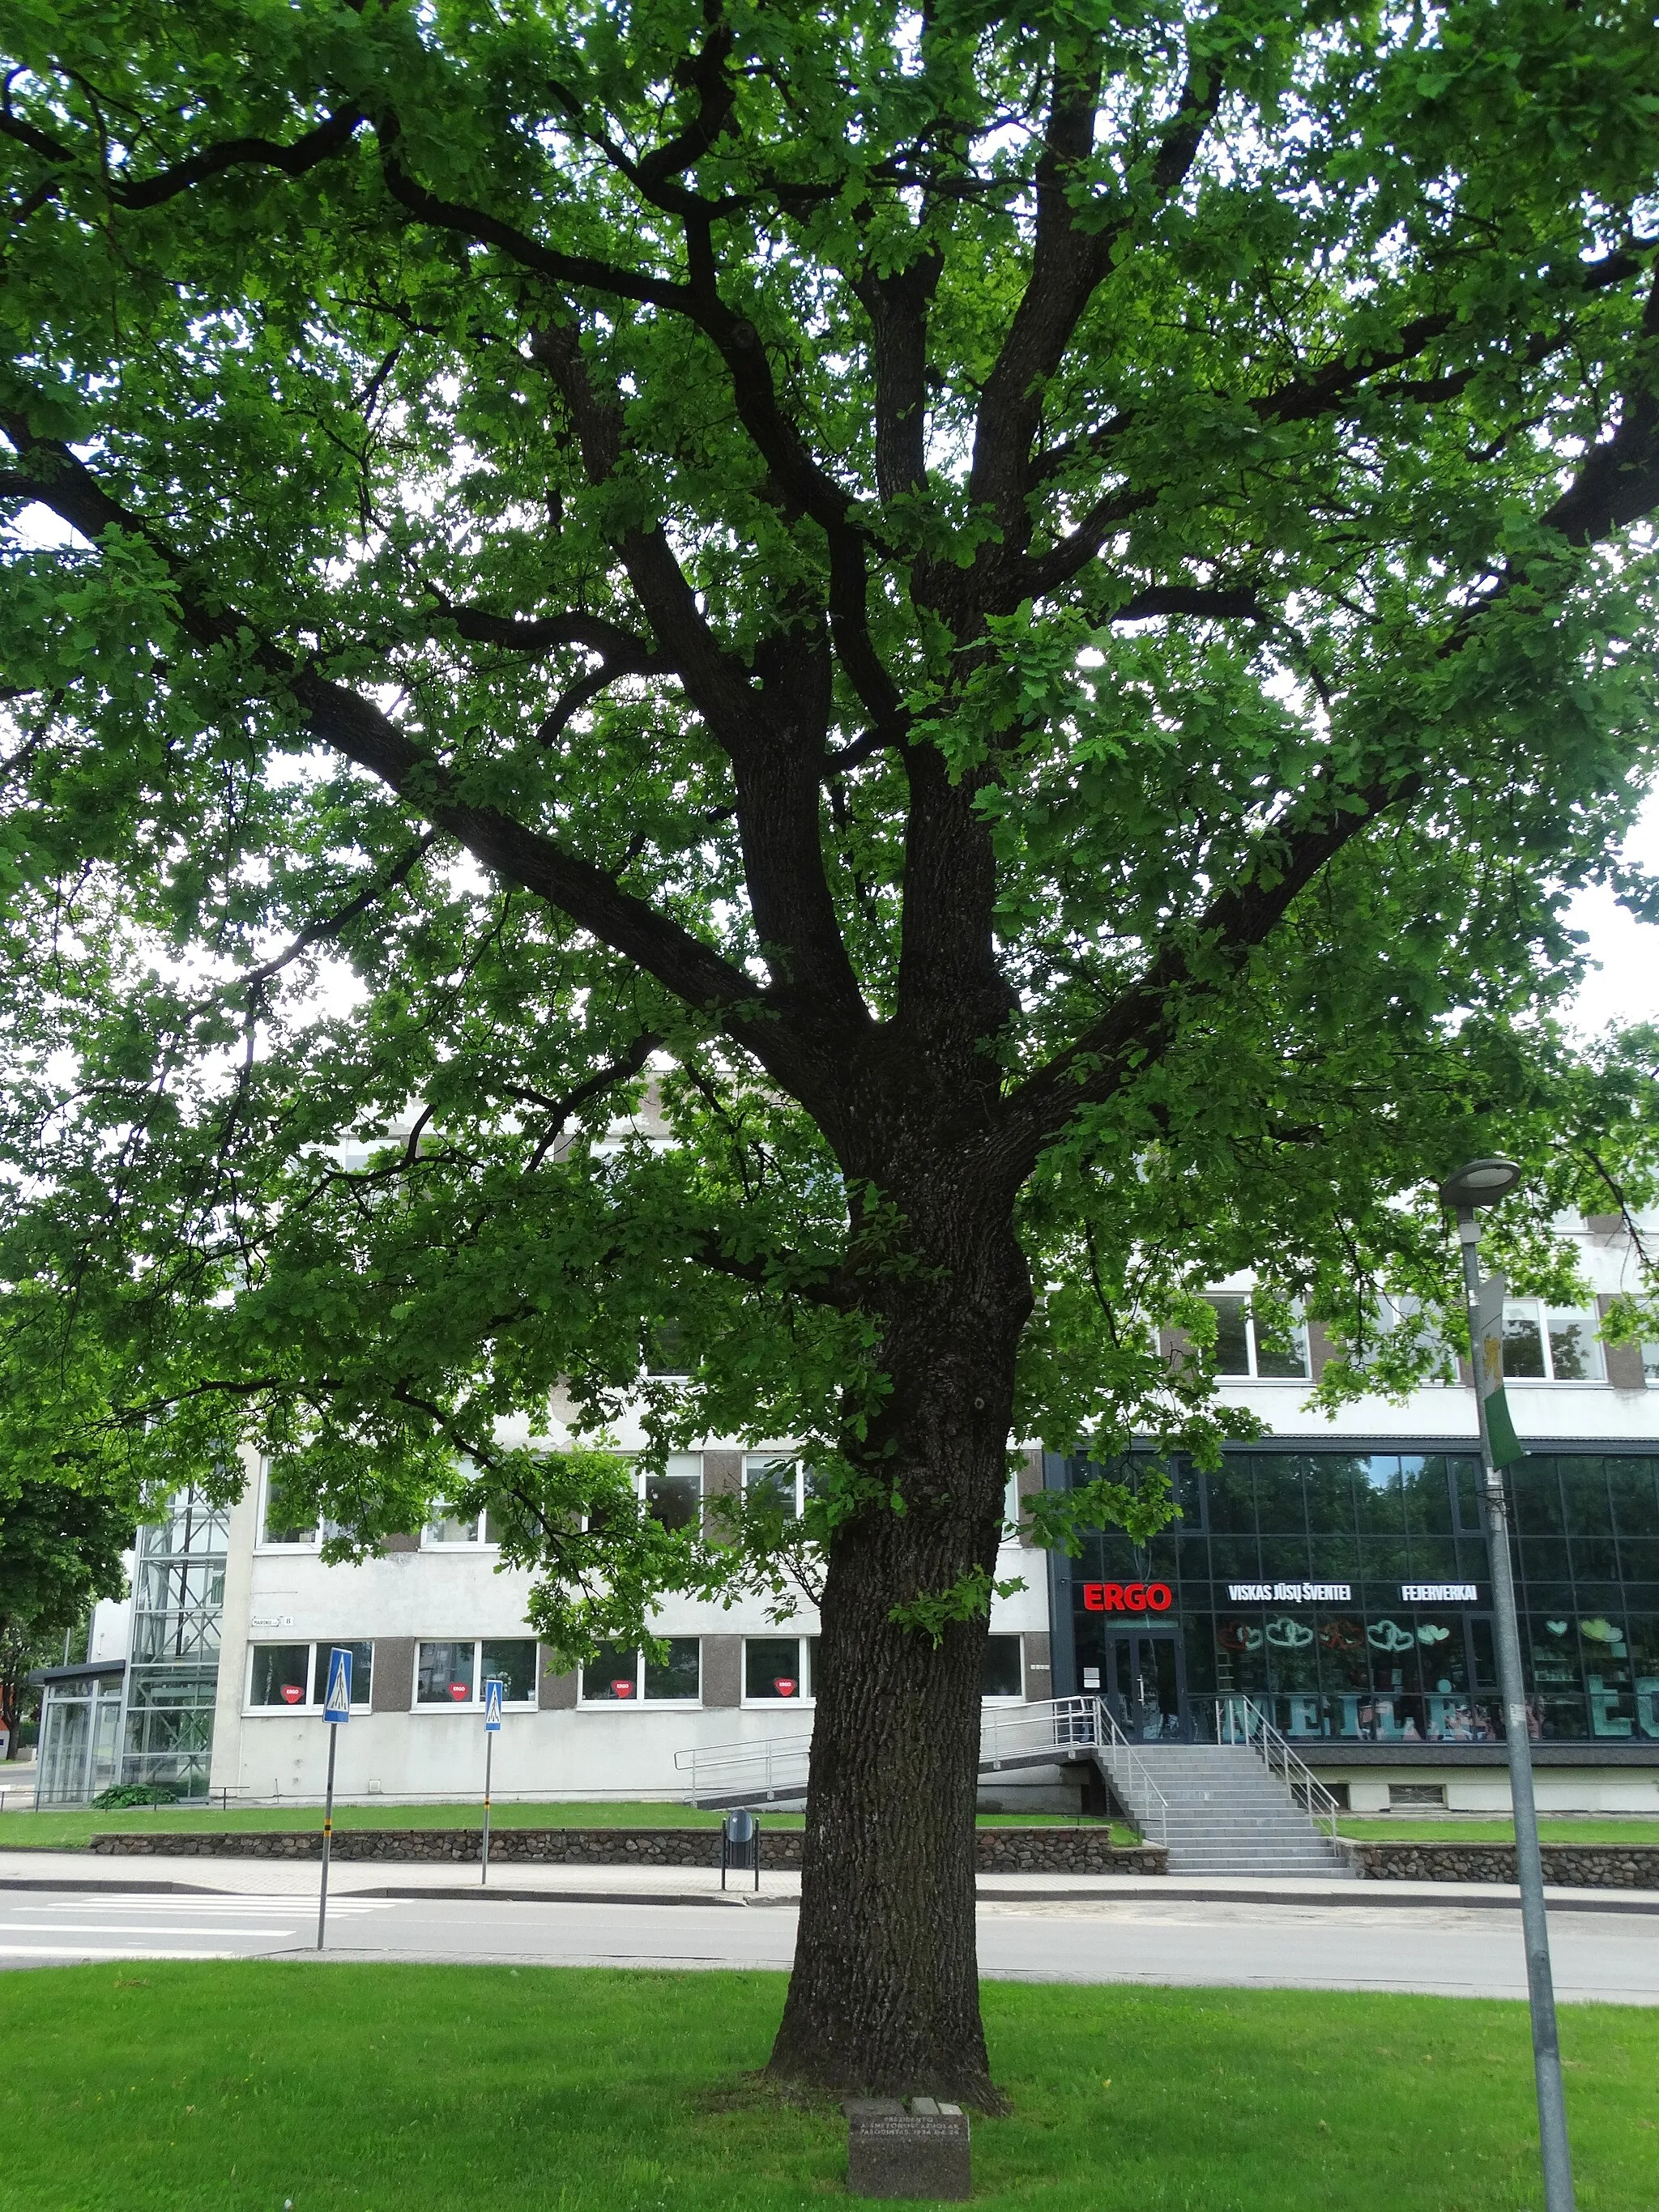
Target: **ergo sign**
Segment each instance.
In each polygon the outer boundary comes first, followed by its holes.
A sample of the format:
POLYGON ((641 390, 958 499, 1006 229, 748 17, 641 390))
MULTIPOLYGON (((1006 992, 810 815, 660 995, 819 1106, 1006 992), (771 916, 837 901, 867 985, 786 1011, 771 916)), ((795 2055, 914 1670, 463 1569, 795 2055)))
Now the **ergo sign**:
POLYGON ((1084 1609, 1092 1612, 1161 1613, 1169 1610, 1172 1604, 1171 1587, 1161 1583, 1085 1583, 1083 1586, 1084 1609))

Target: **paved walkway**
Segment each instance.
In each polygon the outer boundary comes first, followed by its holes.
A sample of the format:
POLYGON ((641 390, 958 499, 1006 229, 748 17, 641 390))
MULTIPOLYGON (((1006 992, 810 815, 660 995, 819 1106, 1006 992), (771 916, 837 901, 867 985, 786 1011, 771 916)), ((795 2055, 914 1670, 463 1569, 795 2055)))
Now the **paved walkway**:
MULTIPOLYGON (((1061 1887, 1052 1876, 1000 1876, 982 1884, 979 1931, 981 1968, 988 1978, 1081 1983, 1349 1989, 1510 1997, 1525 1994, 1519 1920, 1512 1893, 1444 1885, 1427 1895, 1402 1895, 1403 1885, 1250 1883, 1221 1887, 1084 1877, 1061 1887)), ((327 1957, 357 1960, 498 1963, 521 1969, 556 1964, 787 1970, 795 1942, 796 1877, 763 1875, 762 1891, 718 1891, 718 1875, 698 1869, 514 1868, 501 1891, 458 1882, 454 1868, 345 1862, 331 1876, 327 1957)), ((79 1854, 0 1853, 0 1966, 190 1958, 315 1958, 317 1866, 242 1860, 109 1860, 79 1854)), ((1558 1991, 1563 2001, 1659 2004, 1659 1897, 1559 1892, 1551 1914, 1558 1991)))
MULTIPOLYGON (((984 1903, 1121 1905, 1142 1900, 1159 1907, 1176 1902, 1316 1905, 1347 1911, 1410 1909, 1514 1911, 1517 1892, 1507 1885, 1304 1881, 1243 1876, 1182 1878, 999 1873, 979 1877, 978 1893, 984 1903)), ((0 1852, 0 1891, 22 1886, 130 1892, 181 1890, 203 1893, 315 1896, 319 1862, 247 1857, 132 1856, 26 1850, 0 1852)), ((501 1895, 693 1904, 720 1897, 718 1869, 580 1866, 499 1861, 492 1864, 489 1888, 501 1895)), ((477 1866, 412 1861, 334 1860, 330 1890, 335 1895, 471 1893, 480 1887, 477 1866)), ((1553 1911, 1659 1917, 1659 1891, 1589 1890, 1553 1887, 1546 1893, 1553 1911)), ((765 1870, 759 1890, 763 1903, 794 1899, 800 1890, 798 1873, 765 1870)), ((752 1896, 753 1875, 732 1874, 726 1896, 752 1896)))

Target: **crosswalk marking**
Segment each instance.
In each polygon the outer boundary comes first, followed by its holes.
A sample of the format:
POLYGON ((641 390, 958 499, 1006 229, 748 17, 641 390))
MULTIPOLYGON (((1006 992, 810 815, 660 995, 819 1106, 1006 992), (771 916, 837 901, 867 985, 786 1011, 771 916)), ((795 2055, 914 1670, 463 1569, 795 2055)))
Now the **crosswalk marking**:
POLYGON ((154 1959, 235 1960, 246 1955, 236 1951, 194 1949, 185 1950, 128 1946, 75 1945, 58 1944, 24 1945, 0 1944, 0 1958, 23 1959, 62 1958, 82 1961, 143 1961, 154 1959))
MULTIPOLYGON (((193 1925, 147 1925, 142 1923, 98 1921, 0 1921, 0 1933, 11 1934, 28 1933, 137 1935, 187 1936, 209 1934, 222 1936, 227 1932, 222 1926, 204 1927, 193 1925)), ((261 1924, 243 1926, 232 1932, 251 1938, 282 1936, 294 1932, 291 1925, 261 1924)), ((300 1914, 289 1917, 297 1924, 300 1914)))

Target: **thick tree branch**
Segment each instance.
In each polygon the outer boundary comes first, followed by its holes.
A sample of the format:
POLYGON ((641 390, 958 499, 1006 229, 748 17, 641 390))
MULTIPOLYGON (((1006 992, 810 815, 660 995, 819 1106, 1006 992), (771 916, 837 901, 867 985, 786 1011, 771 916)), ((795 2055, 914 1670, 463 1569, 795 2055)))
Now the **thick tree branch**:
MULTIPOLYGON (((1388 811, 1419 797, 1431 772, 1427 763, 1352 793, 1326 792, 1322 804, 1296 803, 1302 820, 1272 824, 1256 842, 1255 870, 1248 878, 1216 893, 1192 927, 1229 975, 1268 937, 1298 895, 1337 854, 1388 811)), ((1155 954, 1146 973, 1090 1029, 1023 1083, 1009 1099, 1006 1157, 1023 1175, 1078 1105, 1106 1099, 1120 1086, 1132 1055, 1137 1062, 1169 1036, 1176 1018, 1171 1001, 1214 988, 1195 978, 1184 949, 1168 945, 1155 954)), ((1608 437, 1591 448, 1570 486, 1540 520, 1580 550, 1659 511, 1659 271, 1655 272, 1646 303, 1632 375, 1620 402, 1619 424, 1608 437)), ((1478 633, 1480 623, 1521 582, 1527 571, 1511 564, 1491 592, 1458 620, 1441 644, 1443 658, 1462 651, 1478 633)))
MULTIPOLYGON (((449 771, 366 697, 326 678, 316 666, 260 639, 251 657, 273 685, 286 689, 301 707, 318 738, 376 776, 489 869, 560 908, 585 929, 650 974, 686 1004, 727 1023, 775 1073, 792 1059, 785 1030, 763 1015, 763 994, 749 976, 678 923, 621 888, 612 875, 494 807, 471 805, 459 797, 449 771)), ((238 613, 207 605, 185 561, 143 520, 122 507, 65 446, 33 437, 26 425, 11 417, 0 424, 33 467, 28 491, 91 541, 113 528, 141 538, 165 562, 172 578, 182 627, 194 643, 204 648, 259 634, 238 613)))
MULTIPOLYGON (((1422 315, 1402 325, 1394 343, 1383 348, 1359 347, 1243 403, 1261 422, 1309 422, 1337 415, 1366 393, 1408 404, 1439 404, 1462 393, 1485 364, 1471 364, 1438 377, 1377 385, 1376 380, 1421 357, 1460 326, 1459 313, 1450 309, 1422 315)), ((1158 487, 1118 485, 1101 495, 1074 528, 1046 552, 1025 563, 1018 585, 1020 594, 1052 592, 1083 570, 1121 524, 1157 502, 1158 487)), ((1054 447, 1041 456, 1030 473, 1032 492, 1079 463, 1103 459, 1139 418, 1134 410, 1124 410, 1085 435, 1054 447)), ((1565 288, 1595 294, 1642 275, 1645 263, 1634 252, 1620 252, 1550 276, 1565 288)), ((1536 366, 1573 338, 1574 326, 1566 322, 1551 332, 1531 334, 1510 358, 1520 365, 1536 366)), ((1215 392, 1210 398, 1224 403, 1231 395, 1215 392)), ((1652 241, 1641 241, 1640 252, 1649 252, 1652 241)))
MULTIPOLYGON (((291 142, 279 142, 252 135, 217 142, 172 167, 144 178, 105 173, 100 179, 102 189, 116 204, 133 211, 160 206, 210 179, 239 167, 272 167, 291 179, 299 177, 343 151, 366 118, 362 109, 348 106, 291 142)), ((0 111, 0 132, 56 166, 73 167, 83 158, 77 150, 13 113, 8 98, 0 111)))
MULTIPOLYGON (((1143 211, 1139 193, 1117 222, 1090 223, 1083 179, 1091 152, 1101 76, 1097 57, 1085 66, 1057 67, 1045 143, 1036 173, 1037 220, 1030 276, 987 384, 977 412, 969 500, 992 514, 1002 533, 1001 564, 1018 558, 1029 540, 1032 525, 1026 498, 1033 443, 1041 421, 1044 386, 1058 368, 1094 293, 1109 271, 1132 221, 1143 211)), ((1164 204, 1183 183, 1220 101, 1224 73, 1218 58, 1193 55, 1175 114, 1163 131, 1150 169, 1149 189, 1155 205, 1164 204)))

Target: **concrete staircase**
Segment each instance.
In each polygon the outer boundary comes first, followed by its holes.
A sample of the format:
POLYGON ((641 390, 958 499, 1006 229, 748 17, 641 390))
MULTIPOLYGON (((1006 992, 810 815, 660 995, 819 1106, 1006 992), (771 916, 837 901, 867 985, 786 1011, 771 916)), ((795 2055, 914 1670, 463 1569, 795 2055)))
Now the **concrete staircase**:
POLYGON ((1113 1774, 1113 1788, 1127 1810, 1148 1833, 1161 1825, 1168 1847, 1168 1872, 1173 1876, 1235 1875, 1288 1877, 1324 1881, 1354 1878, 1350 1859, 1318 1827, 1279 1778, 1270 1772, 1256 1750, 1248 1745, 1136 1745, 1134 1765, 1113 1774), (1149 1779, 1164 1802, 1160 1809, 1140 1785, 1136 1768, 1149 1779), (1146 1805, 1132 1802, 1139 1795, 1147 1795, 1146 1805))

